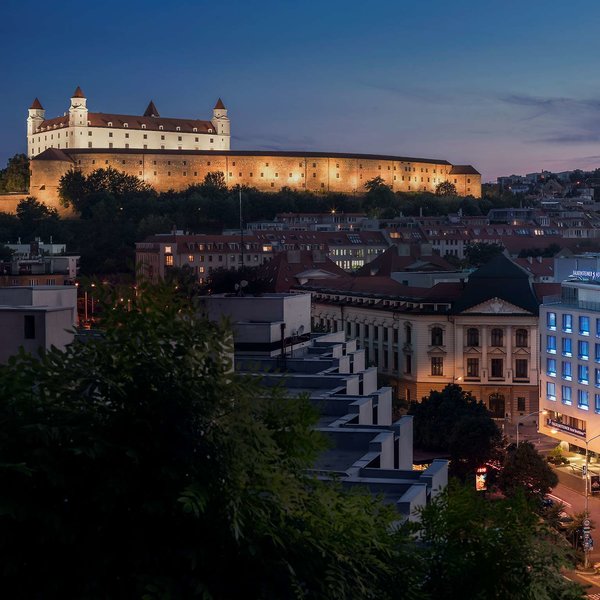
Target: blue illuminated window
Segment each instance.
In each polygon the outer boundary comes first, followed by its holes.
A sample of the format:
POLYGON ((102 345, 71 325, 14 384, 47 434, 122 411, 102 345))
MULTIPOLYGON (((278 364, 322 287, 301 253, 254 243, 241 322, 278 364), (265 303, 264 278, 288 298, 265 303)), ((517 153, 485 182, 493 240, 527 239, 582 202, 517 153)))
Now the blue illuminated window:
POLYGON ((600 344, 596 343, 595 346, 595 360, 596 362, 600 362, 600 344))
POLYGON ((570 381, 572 378, 572 367, 571 362, 567 361, 563 361, 562 364, 562 378, 570 381))
POLYGON ((600 414, 600 394, 595 394, 595 412, 599 414, 600 414))
POLYGON ((546 386, 547 390, 547 399, 555 401, 556 399, 556 384, 553 382, 547 382, 546 386))
POLYGON ((595 368, 597 369, 594 370, 594 377, 595 385, 596 387, 600 387, 600 369, 595 368))
POLYGON ((597 318, 596 321, 596 337, 600 337, 600 318, 597 318))
POLYGON ((585 341, 579 341, 578 344, 578 355, 580 359, 584 360, 588 360, 589 356, 589 342, 585 341))
POLYGON ((589 409, 589 392, 586 390, 578 390, 578 407, 582 409, 587 410, 589 409))
POLYGON ((570 314, 563 314, 562 319, 562 327, 563 331, 568 332, 572 332, 572 315, 570 314))
POLYGON ((547 315, 547 325, 548 329, 555 330, 556 328, 556 313, 552 312, 548 312, 547 315))
POLYGON ((562 386, 562 402, 567 405, 571 405, 572 403, 572 390, 570 386, 562 386))
POLYGON ((547 352, 550 353, 555 354, 556 352, 556 336, 552 335, 547 335, 547 352))
POLYGON ((563 338, 562 341, 562 354, 565 356, 572 356, 572 342, 571 338, 563 338))
POLYGON ((588 384, 589 382, 589 367, 585 365, 578 365, 578 379, 579 383, 588 384))
POLYGON ((590 334, 590 318, 587 316, 580 316, 579 319, 579 333, 582 335, 589 336, 590 334))
POLYGON ((556 375, 556 359, 551 358, 547 358, 547 375, 555 377, 556 375))

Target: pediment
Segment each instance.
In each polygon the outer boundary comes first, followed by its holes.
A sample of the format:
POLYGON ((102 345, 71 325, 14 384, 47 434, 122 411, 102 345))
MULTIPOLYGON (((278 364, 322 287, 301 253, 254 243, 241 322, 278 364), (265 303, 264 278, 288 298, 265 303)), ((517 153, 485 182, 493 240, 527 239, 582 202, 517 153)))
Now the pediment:
POLYGON ((484 302, 469 308, 463 311, 462 314, 474 313, 481 314, 517 314, 530 315, 531 313, 526 310, 500 298, 495 297, 484 302))
POLYGON ((480 348, 478 347, 467 347, 464 352, 464 354, 471 355, 481 355, 482 353, 480 348))
POLYGON ((488 355, 497 356, 502 356, 506 355, 506 351, 501 347, 492 347, 488 349, 488 355))
POLYGON ((530 351, 526 348, 524 348, 520 347, 513 351, 513 355, 530 356, 530 351))

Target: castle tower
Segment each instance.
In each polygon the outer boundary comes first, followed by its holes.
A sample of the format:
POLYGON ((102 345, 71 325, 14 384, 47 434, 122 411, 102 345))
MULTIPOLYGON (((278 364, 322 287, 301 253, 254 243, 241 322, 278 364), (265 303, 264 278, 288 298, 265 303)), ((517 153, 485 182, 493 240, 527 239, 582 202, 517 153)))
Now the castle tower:
POLYGON ((219 98, 213 110, 213 117, 211 120, 216 130, 217 134, 221 135, 230 136, 230 121, 227 115, 227 110, 224 104, 220 98, 219 98))
POLYGON ((88 121, 88 110, 86 104, 87 101, 80 87, 78 86, 73 94, 71 98, 71 104, 69 110, 69 127, 80 126, 87 127, 88 121))
POLYGON ((41 124, 45 117, 45 110, 37 97, 32 104, 28 110, 27 127, 27 133, 30 137, 41 124))

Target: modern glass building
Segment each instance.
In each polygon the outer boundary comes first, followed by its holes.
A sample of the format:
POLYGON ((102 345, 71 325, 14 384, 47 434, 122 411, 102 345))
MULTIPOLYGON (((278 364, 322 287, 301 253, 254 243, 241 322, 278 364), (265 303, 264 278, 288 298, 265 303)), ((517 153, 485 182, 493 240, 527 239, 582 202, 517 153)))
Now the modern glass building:
MULTIPOLYGON (((539 326, 541 355, 540 372, 540 410, 548 410, 547 414, 540 415, 539 431, 569 445, 585 448, 585 442, 600 434, 600 273, 575 271, 573 276, 562 283, 560 296, 545 298, 540 310, 540 322, 539 326)), ((589 443, 589 450, 600 453, 600 437, 589 443)))

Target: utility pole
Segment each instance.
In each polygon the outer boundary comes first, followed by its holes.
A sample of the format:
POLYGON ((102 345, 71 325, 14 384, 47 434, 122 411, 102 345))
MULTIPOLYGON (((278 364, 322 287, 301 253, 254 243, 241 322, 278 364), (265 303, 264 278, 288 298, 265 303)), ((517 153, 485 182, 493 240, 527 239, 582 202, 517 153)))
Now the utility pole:
POLYGON ((242 206, 242 201, 241 186, 239 192, 239 220, 240 232, 241 244, 240 248, 241 252, 240 254, 241 264, 241 269, 244 265, 244 240, 243 229, 242 206))

